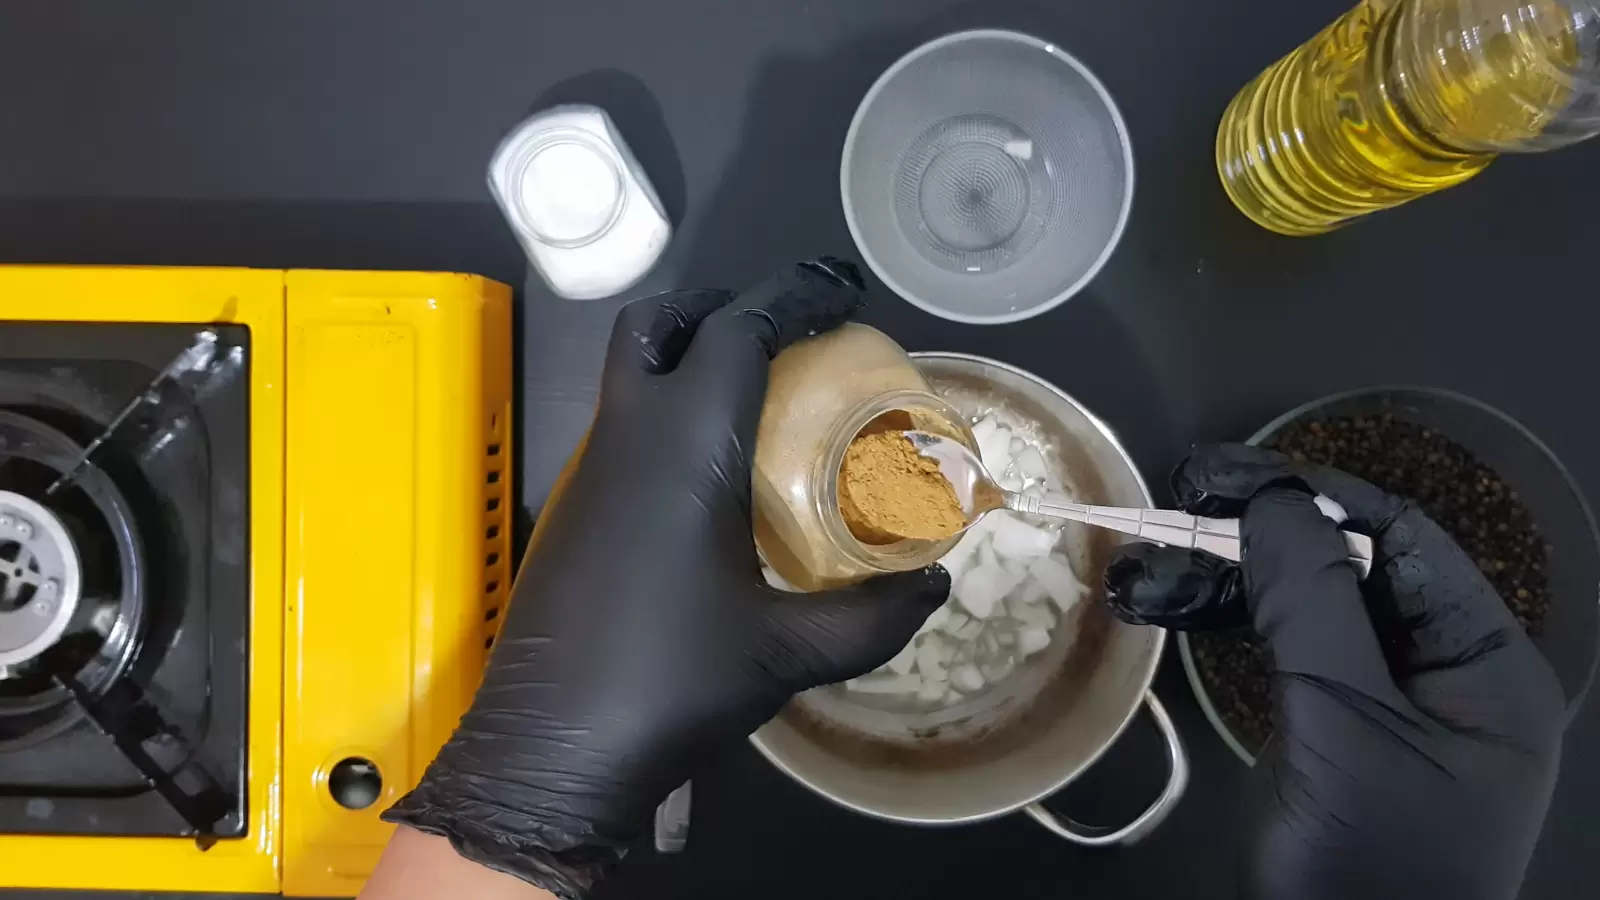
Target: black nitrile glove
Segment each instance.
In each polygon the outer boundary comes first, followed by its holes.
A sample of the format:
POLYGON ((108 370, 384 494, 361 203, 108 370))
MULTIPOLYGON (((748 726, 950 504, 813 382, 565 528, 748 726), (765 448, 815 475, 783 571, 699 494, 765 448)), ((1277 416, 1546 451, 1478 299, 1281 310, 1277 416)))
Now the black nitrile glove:
POLYGON ((771 718, 797 691, 859 675, 889 660, 948 595, 949 577, 940 567, 883 577, 844 590, 804 595, 778 593, 763 582, 751 534, 751 462, 771 357, 791 342, 842 324, 862 305, 860 276, 850 264, 827 258, 791 267, 743 294, 681 291, 627 305, 613 326, 596 419, 564 482, 557 486, 536 528, 505 623, 474 704, 417 787, 383 817, 449 839, 462 856, 569 898, 580 896, 621 857, 624 846, 650 824, 654 807, 714 752, 744 737, 771 718))
POLYGON ((1114 563, 1107 573, 1108 594, 1120 612, 1163 626, 1160 585, 1179 586, 1188 593, 1171 601, 1180 627, 1230 624, 1235 601, 1264 638, 1275 663, 1273 698, 1277 730, 1253 771, 1241 881, 1245 897, 1345 900, 1510 898, 1516 894, 1551 797, 1566 719, 1564 694, 1552 670, 1468 556, 1440 528, 1412 505, 1345 473, 1291 462, 1276 452, 1238 445, 1199 448, 1173 475, 1179 505, 1197 515, 1242 517, 1242 579, 1207 560, 1190 578, 1178 577, 1191 553, 1171 548, 1139 548, 1139 563, 1114 563), (1374 536, 1376 559, 1371 577, 1358 585, 1336 525, 1313 504, 1313 490, 1343 504, 1355 529, 1374 536), (1207 622, 1206 604, 1215 604, 1216 620, 1207 622))

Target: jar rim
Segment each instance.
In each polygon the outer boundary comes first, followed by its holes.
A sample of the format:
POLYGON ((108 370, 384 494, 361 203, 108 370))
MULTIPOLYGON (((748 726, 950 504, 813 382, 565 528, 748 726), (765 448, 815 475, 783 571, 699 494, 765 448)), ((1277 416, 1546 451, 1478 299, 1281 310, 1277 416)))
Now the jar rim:
POLYGON ((934 542, 910 538, 883 545, 869 545, 857 539, 846 524, 839 502, 839 476, 848 447, 861 430, 880 415, 893 411, 932 413, 956 425, 957 433, 948 435, 976 451, 976 444, 966 418, 948 402, 931 391, 900 389, 878 394, 864 401, 840 418, 828 438, 812 472, 812 494, 824 537, 851 561, 881 573, 911 570, 930 563, 945 555, 961 539, 959 534, 934 542))

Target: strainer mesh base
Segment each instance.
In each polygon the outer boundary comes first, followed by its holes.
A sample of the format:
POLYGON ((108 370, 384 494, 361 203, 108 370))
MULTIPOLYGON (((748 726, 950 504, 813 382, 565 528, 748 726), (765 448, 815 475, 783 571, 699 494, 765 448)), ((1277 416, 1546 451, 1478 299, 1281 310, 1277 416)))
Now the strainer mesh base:
POLYGON ((1045 233, 1058 201, 1058 184, 1051 181, 1047 158, 1029 133, 1010 121, 991 115, 974 114, 951 117, 934 125, 913 141, 896 165, 894 199, 897 222, 908 241, 928 261, 949 271, 975 274, 999 271, 1031 250, 1045 233))

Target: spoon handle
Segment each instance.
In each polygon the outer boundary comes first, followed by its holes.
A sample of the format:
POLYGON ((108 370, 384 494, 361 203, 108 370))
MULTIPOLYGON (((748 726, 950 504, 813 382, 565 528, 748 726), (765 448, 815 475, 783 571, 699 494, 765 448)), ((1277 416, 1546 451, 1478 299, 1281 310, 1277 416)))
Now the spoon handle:
MULTIPOLYGON (((1233 561, 1239 561, 1241 554, 1238 520, 1194 516, 1175 510, 1113 507, 1072 503, 1053 498, 1041 499, 1007 491, 1006 508, 1023 513, 1073 521, 1113 530, 1145 540, 1173 546, 1203 551, 1233 561)), ((1348 531, 1343 531, 1350 562, 1361 579, 1370 574, 1373 558, 1373 545, 1369 537, 1348 531)))

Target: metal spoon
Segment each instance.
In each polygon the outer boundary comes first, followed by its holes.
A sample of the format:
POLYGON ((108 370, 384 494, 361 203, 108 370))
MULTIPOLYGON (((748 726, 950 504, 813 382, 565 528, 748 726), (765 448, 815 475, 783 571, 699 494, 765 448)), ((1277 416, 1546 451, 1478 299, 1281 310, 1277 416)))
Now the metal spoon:
MULTIPOLYGON (((989 473, 978 455, 957 440, 921 431, 904 431, 906 437, 921 455, 937 462, 941 473, 950 482, 968 520, 963 530, 972 526, 984 515, 999 508, 1040 516, 1068 520, 1113 530, 1145 540, 1168 545, 1199 550, 1234 561, 1241 559, 1239 520, 1200 517, 1173 510, 1100 506, 1075 503, 1056 497, 1043 500, 1003 489, 989 473)), ((1346 530, 1343 534, 1351 563, 1362 580, 1370 574, 1373 558, 1372 539, 1346 530)), ((1327 497, 1318 496, 1315 501, 1324 514, 1340 524, 1348 517, 1341 506, 1327 497)))

